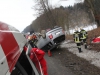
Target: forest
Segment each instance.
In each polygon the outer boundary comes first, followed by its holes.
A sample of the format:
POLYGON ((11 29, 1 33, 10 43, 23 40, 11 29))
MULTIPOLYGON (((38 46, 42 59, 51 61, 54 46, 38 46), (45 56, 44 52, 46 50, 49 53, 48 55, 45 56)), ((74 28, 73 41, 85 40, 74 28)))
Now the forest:
POLYGON ((84 0, 84 2, 74 4, 74 6, 62 7, 64 6, 56 7, 55 8, 50 5, 49 0, 36 0, 36 4, 34 8, 35 9, 36 9, 38 16, 32 23, 23 30, 24 32, 28 32, 34 30, 35 32, 39 32, 43 29, 53 28, 55 26, 59 26, 63 27, 64 30, 67 31, 67 34, 70 34, 69 30, 74 29, 76 28, 74 27, 82 27, 80 26, 87 27, 89 25, 94 25, 92 24, 96 23, 98 28, 100 25, 100 17, 99 13, 100 15, 100 10, 99 8, 100 4, 100 0, 84 0))

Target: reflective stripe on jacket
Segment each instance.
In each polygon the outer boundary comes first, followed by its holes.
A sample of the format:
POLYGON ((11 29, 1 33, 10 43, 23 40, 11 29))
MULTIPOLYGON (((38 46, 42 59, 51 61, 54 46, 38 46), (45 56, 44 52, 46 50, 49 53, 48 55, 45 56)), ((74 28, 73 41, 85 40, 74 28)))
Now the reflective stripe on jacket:
POLYGON ((80 32, 76 31, 75 33, 74 31, 74 39, 75 43, 80 43, 81 39, 80 41, 80 32))
POLYGON ((87 32, 85 30, 81 30, 80 32, 81 34, 81 39, 86 39, 87 37, 87 32))

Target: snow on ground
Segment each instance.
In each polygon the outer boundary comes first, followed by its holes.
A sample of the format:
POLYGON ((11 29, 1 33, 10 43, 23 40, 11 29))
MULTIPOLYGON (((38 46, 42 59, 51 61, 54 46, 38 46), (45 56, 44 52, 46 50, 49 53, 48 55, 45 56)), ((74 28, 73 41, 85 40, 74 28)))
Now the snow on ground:
POLYGON ((85 49, 84 46, 81 46, 83 52, 81 53, 78 52, 78 48, 77 48, 75 43, 67 43, 70 41, 65 41, 67 42, 61 43, 63 44, 59 47, 64 48, 68 48, 68 50, 74 54, 75 54, 80 57, 85 59, 90 62, 90 63, 95 65, 96 66, 100 68, 100 52, 92 51, 94 50, 85 49))
MULTIPOLYGON (((97 24, 95 23, 88 25, 82 28, 85 29, 87 31, 93 30, 93 29, 97 28, 97 24)), ((74 29, 70 29, 69 31, 71 35, 72 34, 75 32, 75 28, 74 29)), ((65 28, 65 33, 68 33, 67 28, 66 30, 65 28)), ((80 27, 78 27, 79 32, 80 31, 80 27)), ((66 26, 64 27, 66 28, 66 26)))

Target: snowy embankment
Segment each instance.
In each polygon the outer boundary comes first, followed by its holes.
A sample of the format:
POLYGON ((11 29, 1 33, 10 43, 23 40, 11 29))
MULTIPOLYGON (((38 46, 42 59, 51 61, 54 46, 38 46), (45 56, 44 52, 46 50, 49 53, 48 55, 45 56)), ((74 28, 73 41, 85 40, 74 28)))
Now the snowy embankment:
MULTIPOLYGON (((74 54, 75 54, 80 57, 85 59, 90 62, 90 63, 95 65, 96 66, 100 68, 100 52, 92 51, 94 50, 85 49, 84 46, 81 46, 83 52, 81 53, 79 53, 75 43, 68 43, 67 41, 65 42, 59 47, 63 48, 68 48, 69 51, 73 53, 74 54)), ((76 60, 77 60, 77 59, 76 58, 76 60)), ((67 49, 66 49, 66 50, 67 50, 67 49)))
MULTIPOLYGON (((93 24, 81 27, 87 31, 89 31, 97 28, 97 24, 93 23, 93 24)), ((69 30, 70 34, 73 34, 75 32, 75 28, 69 30)), ((68 32, 65 28, 65 33, 69 33, 68 32)), ((78 27, 79 32, 80 31, 80 27, 78 27)))

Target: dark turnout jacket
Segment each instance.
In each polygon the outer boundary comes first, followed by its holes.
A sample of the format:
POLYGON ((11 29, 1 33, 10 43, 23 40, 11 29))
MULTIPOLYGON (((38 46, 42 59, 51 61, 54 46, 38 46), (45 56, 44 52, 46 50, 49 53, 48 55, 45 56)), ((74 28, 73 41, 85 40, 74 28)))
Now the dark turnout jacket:
POLYGON ((80 43, 81 41, 81 35, 79 31, 76 31, 76 33, 75 31, 73 35, 75 43, 80 43))
POLYGON ((87 33, 83 28, 80 32, 81 38, 82 39, 86 39, 88 34, 87 33))

